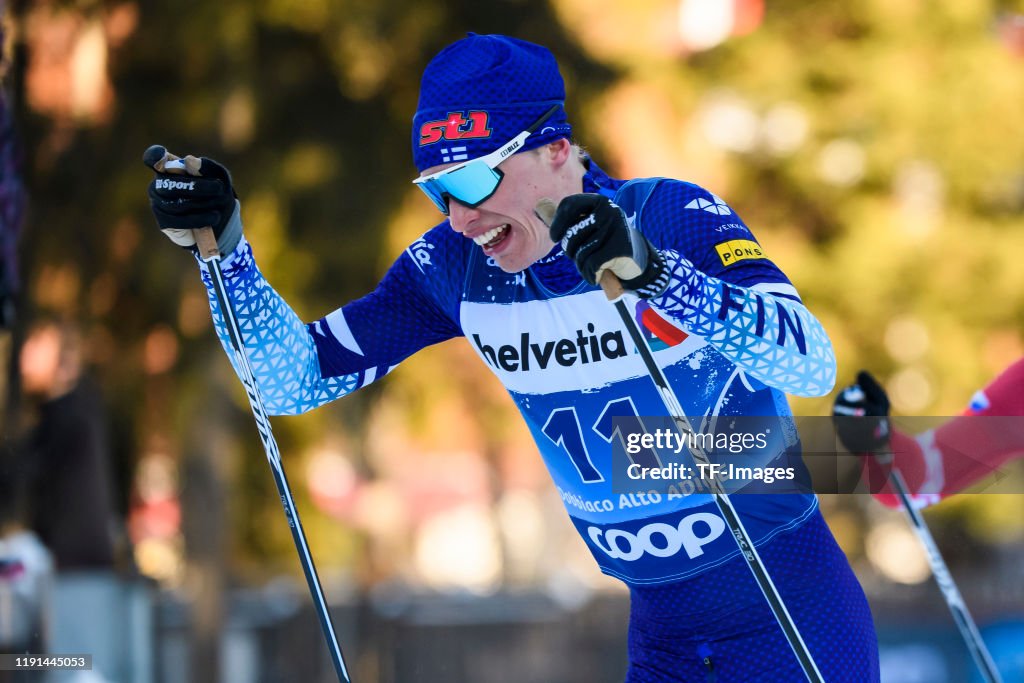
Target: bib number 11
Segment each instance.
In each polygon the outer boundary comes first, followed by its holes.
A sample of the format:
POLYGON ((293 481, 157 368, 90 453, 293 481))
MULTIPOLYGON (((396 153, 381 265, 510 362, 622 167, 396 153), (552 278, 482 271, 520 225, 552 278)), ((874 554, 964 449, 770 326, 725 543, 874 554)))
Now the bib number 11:
MULTIPOLYGON (((575 406, 557 408, 549 416, 542 429, 543 433, 555 444, 562 447, 585 483, 597 483, 605 480, 605 476, 594 464, 587 447, 575 406)), ((627 433, 644 433, 645 429, 630 398, 626 397, 609 401, 592 428, 602 439, 610 444, 617 438, 625 444, 625 436, 622 432, 624 427, 627 433)), ((643 467, 660 467, 661 463, 656 453, 648 449, 643 449, 638 453, 629 455, 630 459, 643 467)))

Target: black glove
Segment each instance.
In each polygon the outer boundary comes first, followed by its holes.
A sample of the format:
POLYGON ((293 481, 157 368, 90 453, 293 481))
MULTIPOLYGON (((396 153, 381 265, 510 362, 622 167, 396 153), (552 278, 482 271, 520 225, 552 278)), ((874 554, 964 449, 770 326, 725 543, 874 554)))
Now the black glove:
POLYGON ((833 421, 839 439, 851 453, 867 453, 882 450, 888 445, 890 434, 889 414, 890 403, 886 392, 870 373, 864 370, 857 374, 856 382, 842 390, 836 398, 833 407, 833 421))
MULTIPOLYGON (((175 243, 191 250, 196 244, 191 230, 211 226, 218 241, 218 247, 223 255, 230 253, 238 243, 241 235, 241 219, 232 220, 232 216, 237 216, 237 196, 233 188, 230 174, 226 168, 214 160, 202 157, 198 175, 158 173, 147 189, 152 211, 161 230, 175 243)), ((152 168, 148 149, 145 162, 152 168)))
POLYGON ((661 293, 669 283, 668 269, 661 255, 639 231, 629 226, 621 209, 601 194, 575 194, 567 197, 560 202, 550 227, 551 240, 559 243, 588 283, 597 284, 604 270, 609 269, 618 277, 624 288, 634 291, 643 298, 650 298, 661 293))

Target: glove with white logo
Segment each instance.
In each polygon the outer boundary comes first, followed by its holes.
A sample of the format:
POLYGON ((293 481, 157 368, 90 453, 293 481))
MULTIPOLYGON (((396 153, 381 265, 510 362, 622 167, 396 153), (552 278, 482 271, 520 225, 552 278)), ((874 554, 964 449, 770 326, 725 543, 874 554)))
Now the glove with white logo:
POLYGON ((617 276, 624 288, 631 290, 643 298, 651 298, 663 292, 669 281, 669 273, 661 254, 639 231, 629 226, 621 209, 602 194, 572 194, 561 201, 550 226, 551 239, 560 244, 565 253, 573 260, 584 279, 591 284, 598 284, 604 270, 609 270, 617 276))
POLYGON ((887 446, 890 436, 889 412, 890 403, 886 392, 870 373, 864 370, 858 373, 856 382, 842 390, 834 401, 833 410, 833 421, 839 439, 852 454, 871 453, 882 450, 887 446))
MULTIPOLYGON (((230 174, 226 168, 214 160, 202 157, 197 175, 156 172, 156 178, 149 185, 148 192, 152 211, 160 228, 172 242, 186 249, 194 249, 196 242, 191 231, 205 227, 212 227, 221 254, 229 254, 239 242, 242 230, 237 196, 233 188, 230 174)), ((155 148, 149 148, 143 161, 155 171, 154 164, 164 157, 151 152, 155 148)))

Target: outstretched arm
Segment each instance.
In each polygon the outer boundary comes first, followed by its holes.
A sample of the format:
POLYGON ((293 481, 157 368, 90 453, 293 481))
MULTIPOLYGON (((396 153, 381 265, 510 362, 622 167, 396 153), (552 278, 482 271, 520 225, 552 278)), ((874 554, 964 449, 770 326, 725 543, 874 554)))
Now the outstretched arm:
MULTIPOLYGON (((348 373, 326 378, 321 372, 315 346, 303 322, 278 293, 271 287, 255 264, 250 245, 243 239, 236 251, 222 265, 228 295, 234 303, 237 320, 245 343, 245 349, 266 408, 271 415, 300 414, 362 387, 362 368, 352 367, 348 373)), ((231 344, 223 314, 214 292, 212 279, 204 264, 200 264, 216 332, 236 372, 241 375, 231 344)))
MULTIPOLYGON (((374 292, 343 307, 307 326, 266 280, 255 263, 250 246, 243 238, 235 252, 222 265, 228 291, 234 302, 247 353, 268 411, 272 414, 297 414, 313 409, 381 378, 416 350, 461 334, 457 324, 428 292, 429 283, 408 251, 399 258, 374 292)), ((217 334, 234 364, 227 330, 212 288, 212 280, 201 263, 217 334)))
POLYGON ((888 399, 881 385, 865 372, 859 374, 856 383, 845 389, 836 398, 833 413, 837 418, 837 432, 844 446, 852 452, 863 456, 863 473, 876 497, 887 506, 898 507, 899 502, 888 480, 888 467, 895 467, 901 472, 914 501, 923 507, 961 491, 996 471, 1007 462, 1024 456, 1024 399, 1024 359, 1018 359, 982 390, 976 393, 965 413, 938 427, 913 436, 890 428, 888 413, 888 399), (868 451, 883 448, 892 454, 892 464, 882 464, 868 451))
MULTIPOLYGON (((442 223, 403 253, 374 292, 307 326, 263 277, 244 238, 239 204, 228 169, 209 158, 170 157, 162 146, 153 146, 144 154, 144 162, 157 173, 149 188, 150 205, 164 235, 183 248, 197 252, 195 235, 209 229, 216 241, 216 249, 211 248, 206 257, 220 255, 220 270, 237 319, 244 349, 269 414, 294 414, 308 411, 377 379, 420 348, 460 334, 452 282, 460 282, 461 255, 447 223, 442 223), (425 253, 432 251, 446 267, 427 273, 425 267, 434 263, 425 253), (169 157, 177 166, 173 170, 166 164, 169 157)), ((199 257, 217 334, 244 385, 247 381, 237 363, 228 329, 206 263, 199 257)))

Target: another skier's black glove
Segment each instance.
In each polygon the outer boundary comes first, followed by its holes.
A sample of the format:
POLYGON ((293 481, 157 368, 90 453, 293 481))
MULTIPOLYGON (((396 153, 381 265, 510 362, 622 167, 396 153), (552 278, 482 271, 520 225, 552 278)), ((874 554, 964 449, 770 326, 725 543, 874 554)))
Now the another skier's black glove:
POLYGON ((857 376, 856 382, 842 390, 835 399, 833 407, 833 420, 838 437, 845 447, 852 453, 871 453, 881 450, 887 446, 890 436, 890 426, 889 419, 890 403, 886 392, 870 373, 863 369, 857 376))
POLYGON ((643 298, 650 298, 661 293, 669 283, 669 274, 661 254, 639 231, 629 226, 621 209, 602 194, 572 194, 560 202, 550 227, 550 235, 553 241, 560 243, 564 251, 575 263, 578 270, 587 282, 597 285, 604 270, 610 270, 618 277, 624 288, 631 290, 643 298))
MULTIPOLYGON (((222 164, 203 156, 197 175, 183 174, 157 173, 148 190, 152 211, 161 230, 176 244, 191 250, 196 243, 191 231, 205 227, 211 227, 217 239, 220 252, 225 255, 233 251, 241 236, 241 223, 239 215, 239 206, 229 171, 222 164)), ((150 147, 144 160, 152 169, 158 155, 152 154, 150 147)))

